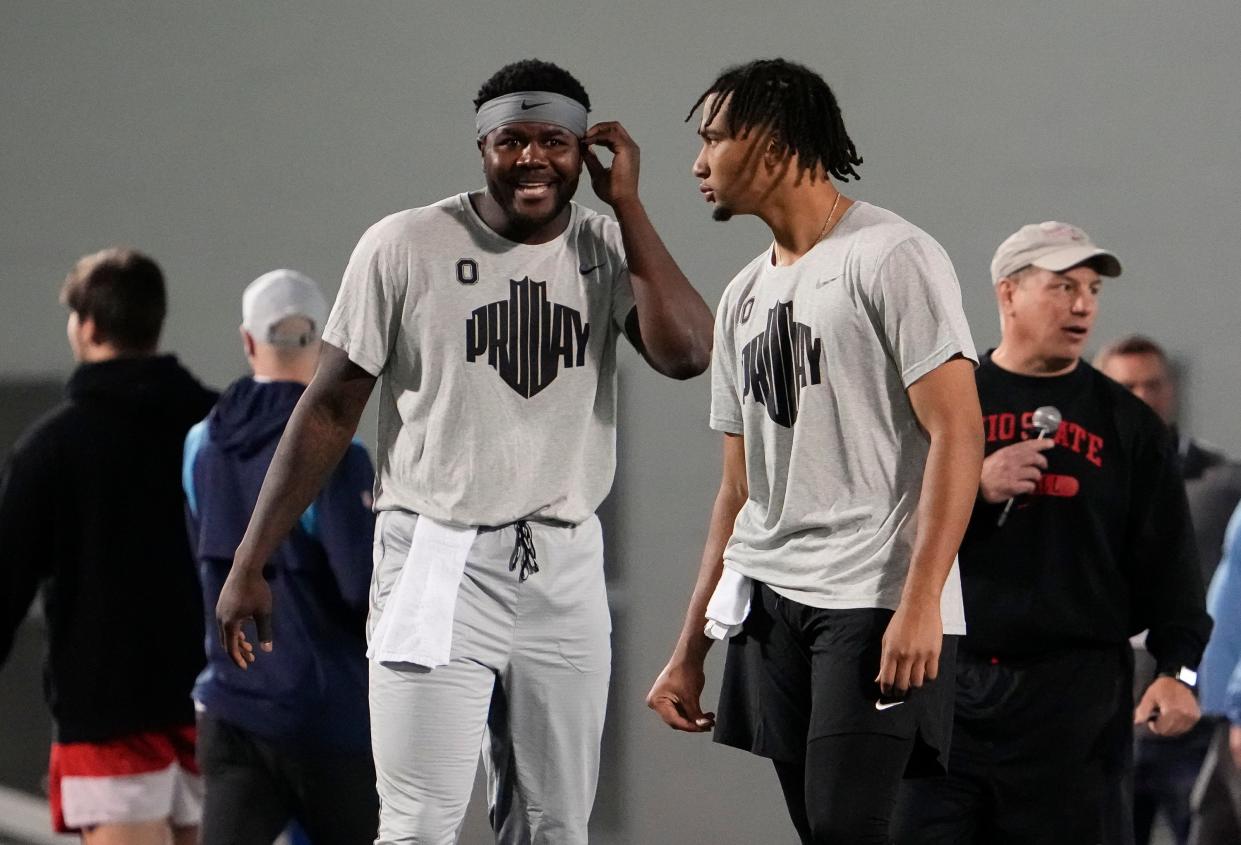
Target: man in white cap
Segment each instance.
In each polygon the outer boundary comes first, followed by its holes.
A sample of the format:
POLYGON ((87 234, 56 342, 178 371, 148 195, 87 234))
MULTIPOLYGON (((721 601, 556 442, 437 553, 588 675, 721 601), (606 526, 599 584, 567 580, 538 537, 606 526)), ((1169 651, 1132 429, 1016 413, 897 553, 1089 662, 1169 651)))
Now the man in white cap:
MULTIPOLYGON (((295 527, 268 559, 266 575, 282 611, 274 623, 283 648, 248 673, 237 672, 213 630, 206 637, 207 665, 193 689, 199 712, 199 756, 206 788, 201 840, 204 845, 267 845, 294 819, 317 845, 369 842, 375 837, 378 811, 368 725, 364 634, 374 521, 370 506, 375 473, 363 446, 351 442, 314 501, 301 514, 295 527)), ((242 343, 253 374, 230 385, 208 417, 189 431, 186 441, 183 475, 191 548, 198 563, 206 607, 215 607, 281 434, 316 367, 328 306, 316 282, 292 270, 275 270, 249 284, 242 298, 242 343)))
POLYGON ((1120 276, 1120 262, 1075 226, 1052 221, 1024 226, 1000 245, 990 268, 1001 319, 1001 345, 984 356, 977 375, 987 445, 978 496, 960 554, 968 632, 959 650, 953 748, 947 776, 904 783, 895 831, 897 843, 965 842, 1086 843, 1126 841, 1128 822, 1115 807, 1120 783, 1127 777, 1134 722, 1165 736, 1183 733, 1199 718, 1191 683, 1210 629, 1183 484, 1170 431, 1144 403, 1081 359, 1096 316, 1103 276, 1120 276), (1146 628, 1159 673, 1132 709, 1130 636, 1146 628))
POLYGON ((574 76, 550 63, 527 59, 500 69, 478 91, 474 130, 487 187, 387 217, 368 230, 353 253, 326 329, 320 367, 288 426, 217 608, 222 637, 239 667, 258 657, 241 623, 253 618, 262 650, 285 647, 272 632, 273 601, 261 569, 343 452, 380 375, 375 573, 368 626, 371 720, 381 810, 378 843, 447 843, 459 836, 482 745, 490 779, 491 823, 501 843, 584 843, 595 792, 611 655, 601 533, 595 511, 610 487, 615 468, 616 354, 623 334, 659 373, 681 379, 701 374, 710 360, 712 314, 661 243, 638 197, 638 149, 619 123, 588 126, 589 97, 574 76), (616 221, 571 202, 584 163, 597 195, 615 211, 616 221), (594 156, 596 145, 612 152, 610 167, 594 156))

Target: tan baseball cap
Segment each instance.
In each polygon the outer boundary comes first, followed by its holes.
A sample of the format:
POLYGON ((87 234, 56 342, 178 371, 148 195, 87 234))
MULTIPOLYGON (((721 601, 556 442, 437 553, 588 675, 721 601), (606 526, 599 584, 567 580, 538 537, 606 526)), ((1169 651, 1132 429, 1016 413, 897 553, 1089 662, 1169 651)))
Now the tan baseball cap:
POLYGON ((1121 264, 1114 254, 1097 246, 1081 228, 1058 221, 1045 222, 1025 225, 1002 242, 996 251, 991 263, 991 272, 993 284, 1018 270, 1031 265, 1054 272, 1061 272, 1087 262, 1101 275, 1112 277, 1121 276, 1121 264))

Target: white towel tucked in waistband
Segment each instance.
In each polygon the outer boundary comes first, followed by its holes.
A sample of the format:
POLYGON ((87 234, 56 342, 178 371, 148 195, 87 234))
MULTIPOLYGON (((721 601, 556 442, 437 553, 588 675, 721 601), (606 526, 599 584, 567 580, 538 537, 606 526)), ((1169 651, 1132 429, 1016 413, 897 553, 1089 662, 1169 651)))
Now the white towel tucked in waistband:
POLYGON ((708 603, 706 614, 705 634, 712 639, 723 640, 740 632, 743 624, 750 611, 752 590, 751 579, 725 566, 721 577, 708 603))
POLYGON ((373 632, 366 656, 379 663, 411 663, 431 668, 448 663, 450 656, 456 599, 468 554, 477 533, 477 527, 459 527, 439 522, 419 514, 414 530, 408 554, 373 632))

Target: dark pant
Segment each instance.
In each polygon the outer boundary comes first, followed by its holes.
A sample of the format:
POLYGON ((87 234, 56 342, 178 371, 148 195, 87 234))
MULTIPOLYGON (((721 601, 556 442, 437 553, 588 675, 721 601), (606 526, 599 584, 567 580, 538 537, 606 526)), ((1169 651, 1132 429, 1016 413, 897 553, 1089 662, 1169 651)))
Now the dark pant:
POLYGON ((1190 798, 1214 734, 1215 722, 1205 717, 1188 734, 1172 738, 1141 736, 1135 744, 1134 797, 1135 838, 1137 845, 1148 845, 1155 817, 1159 812, 1163 813, 1179 845, 1188 843, 1191 820, 1190 798))
POLYGON ((203 715, 199 724, 198 755, 206 790, 201 833, 201 845, 269 845, 293 819, 298 822, 315 845, 359 845, 372 842, 377 834, 378 810, 372 754, 318 752, 276 746, 230 724, 203 715))
POLYGON ((758 583, 743 632, 730 641, 718 709, 716 740, 773 759, 793 822, 803 843, 886 843, 896 788, 902 776, 941 770, 949 746, 956 637, 944 637, 938 679, 910 692, 904 701, 879 708, 880 693, 874 679, 879 669, 881 642, 893 611, 875 608, 821 609, 799 604, 758 583))
POLYGON ((774 763, 791 819, 804 845, 823 843, 858 845, 888 845, 891 813, 899 784, 914 745, 914 740, 878 734, 841 734, 812 739, 808 744, 804 761, 774 763))
POLYGON ((1079 650, 1017 663, 961 654, 957 667, 957 693, 952 752, 947 775, 903 783, 892 828, 896 843, 903 845, 948 845, 1004 843, 1008 845, 1095 845, 1109 835, 1105 821, 1111 796, 1123 774, 1131 746, 1129 655, 1119 647, 1079 650))

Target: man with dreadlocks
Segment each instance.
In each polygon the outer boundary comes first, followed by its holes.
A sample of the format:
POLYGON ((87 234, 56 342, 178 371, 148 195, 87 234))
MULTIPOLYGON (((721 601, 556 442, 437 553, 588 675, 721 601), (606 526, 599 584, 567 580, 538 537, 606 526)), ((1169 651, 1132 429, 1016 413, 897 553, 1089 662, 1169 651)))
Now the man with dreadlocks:
POLYGON ((728 70, 700 97, 702 147, 692 169, 717 220, 753 213, 768 225, 775 241, 732 280, 717 311, 710 424, 724 434, 722 478, 693 596, 674 654, 648 694, 648 703, 671 727, 695 733, 715 728, 716 740, 772 759, 795 827, 804 843, 887 842, 889 818, 901 776, 943 771, 950 739, 955 639, 965 631, 955 557, 976 493, 982 456, 981 417, 972 375, 976 358, 951 262, 933 238, 895 214, 840 194, 831 178, 847 181, 861 164, 829 86, 807 67, 768 59, 728 70), (704 658, 713 639, 730 635, 718 719, 700 709, 704 658))
POLYGON ((368 629, 370 719, 380 803, 379 843, 451 843, 459 836, 482 745, 490 781, 491 821, 499 843, 585 843, 595 791, 610 666, 610 629, 597 508, 611 484, 615 468, 616 346, 622 332, 658 372, 677 379, 699 375, 709 363, 711 312, 664 248, 638 197, 638 149, 619 123, 586 124, 590 101, 578 80, 557 65, 529 59, 507 66, 482 85, 476 100, 476 139, 487 187, 387 217, 364 234, 349 262, 335 307, 326 323, 320 362, 283 435, 216 609, 225 646, 242 670, 256 657, 241 622, 253 618, 262 649, 272 649, 272 605, 262 569, 347 448, 368 397, 380 375, 375 554, 368 629), (584 162, 598 197, 612 206, 616 221, 572 203, 584 162), (597 145, 613 153, 609 168, 595 157, 597 145))

